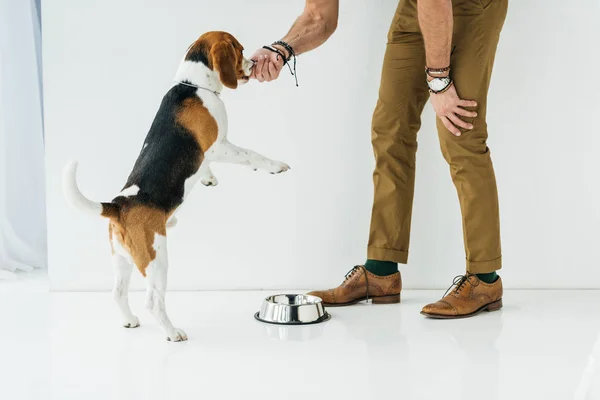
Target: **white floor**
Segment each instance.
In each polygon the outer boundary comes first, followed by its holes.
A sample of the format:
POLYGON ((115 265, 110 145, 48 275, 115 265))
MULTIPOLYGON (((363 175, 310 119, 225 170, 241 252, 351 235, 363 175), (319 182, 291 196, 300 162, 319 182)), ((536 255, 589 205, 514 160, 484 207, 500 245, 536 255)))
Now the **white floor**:
POLYGON ((189 335, 189 342, 167 343, 153 320, 143 308, 143 293, 132 293, 131 303, 143 326, 136 329, 120 328, 118 313, 109 293, 47 293, 41 285, 24 293, 0 282, 0 399, 108 400, 187 399, 443 399, 477 400, 514 399, 600 399, 600 291, 506 291, 503 310, 464 320, 444 321, 428 320, 419 315, 420 306, 443 293, 428 291, 404 291, 401 305, 362 305, 329 310, 333 317, 328 323, 304 327, 281 327, 261 324, 252 318, 266 292, 169 292, 167 299, 171 319, 189 335))

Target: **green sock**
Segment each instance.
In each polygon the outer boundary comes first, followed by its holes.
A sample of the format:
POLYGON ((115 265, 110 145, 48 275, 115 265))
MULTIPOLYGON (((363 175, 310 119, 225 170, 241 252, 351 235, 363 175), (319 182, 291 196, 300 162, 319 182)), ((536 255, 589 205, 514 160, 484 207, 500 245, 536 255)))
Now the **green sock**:
POLYGON ((394 262, 374 260, 368 259, 365 264, 366 270, 376 275, 381 276, 385 276, 393 274, 399 271, 398 268, 398 264, 394 262))
POLYGON ((476 274, 477 277, 482 281, 488 284, 490 284, 494 282, 498 279, 498 276, 495 271, 491 273, 480 274, 476 274))

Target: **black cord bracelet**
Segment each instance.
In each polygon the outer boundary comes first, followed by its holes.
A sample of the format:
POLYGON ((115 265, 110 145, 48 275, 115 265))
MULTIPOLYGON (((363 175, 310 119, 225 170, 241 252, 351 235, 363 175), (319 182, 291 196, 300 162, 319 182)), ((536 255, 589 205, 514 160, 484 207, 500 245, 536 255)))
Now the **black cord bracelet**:
POLYGON ((284 63, 283 65, 287 64, 288 60, 285 55, 282 51, 273 47, 264 45, 266 46, 263 46, 263 49, 266 49, 276 53, 281 57, 284 63))
POLYGON ((276 53, 283 58, 284 64, 285 65, 287 64, 291 74, 295 79, 296 85, 298 88, 298 82, 296 68, 296 55, 292 47, 287 43, 283 41, 276 41, 270 46, 263 46, 263 48, 276 53), (285 48, 289 52, 290 56, 286 58, 285 54, 280 50, 274 47, 274 45, 279 45, 285 48), (288 61, 293 58, 293 70, 288 61))

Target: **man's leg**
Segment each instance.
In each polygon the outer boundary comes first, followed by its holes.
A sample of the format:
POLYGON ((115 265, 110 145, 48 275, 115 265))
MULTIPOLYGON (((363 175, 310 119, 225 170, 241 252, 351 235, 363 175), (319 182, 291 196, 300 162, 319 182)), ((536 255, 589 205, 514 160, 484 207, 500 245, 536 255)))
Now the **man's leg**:
POLYGON ((365 266, 357 266, 348 274, 342 285, 334 289, 310 292, 322 298, 326 306, 350 305, 362 300, 372 299, 373 303, 395 303, 400 302, 401 280, 396 263, 406 263, 407 259, 415 174, 416 136, 420 126, 420 116, 428 97, 424 68, 425 62, 424 42, 418 28, 415 0, 401 0, 391 27, 384 60, 378 101, 373 115, 372 140, 376 161, 374 176, 375 191, 368 251, 368 260, 365 266))
POLYGON ((417 25, 416 7, 413 1, 401 1, 389 33, 389 39, 384 60, 378 101, 373 115, 372 126, 372 141, 376 164, 374 175, 374 197, 368 246, 366 267, 374 273, 387 272, 383 262, 392 262, 396 269, 398 263, 407 264, 411 222, 415 175, 415 168, 417 145, 417 133, 421 124, 421 114, 429 96, 424 73, 425 57, 424 42, 417 25))
POLYGON ((459 98, 477 101, 477 116, 471 122, 474 128, 457 137, 451 134, 438 119, 437 124, 442 153, 449 165, 452 178, 458 192, 463 221, 464 242, 466 253, 467 271, 476 274, 493 272, 501 268, 501 254, 498 199, 495 176, 489 149, 487 145, 488 132, 486 123, 487 97, 498 39, 506 10, 506 0, 491 0, 490 6, 477 15, 455 15, 455 34, 453 39, 455 48, 452 58, 452 74, 459 98))
POLYGON ((422 310, 425 315, 443 318, 472 315, 483 310, 496 310, 502 306, 502 283, 495 271, 501 269, 501 254, 498 199, 494 171, 487 142, 488 135, 486 119, 487 97, 497 44, 507 10, 507 0, 484 0, 480 2, 470 2, 468 7, 465 1, 456 1, 455 6, 453 44, 455 48, 451 61, 452 65, 451 75, 456 85, 458 96, 462 99, 477 101, 477 116, 469 121, 473 126, 473 130, 461 130, 462 136, 453 136, 438 119, 437 124, 442 153, 449 165, 452 178, 457 190, 462 214, 464 241, 466 256, 467 272, 475 275, 465 276, 442 301, 427 306, 422 310))

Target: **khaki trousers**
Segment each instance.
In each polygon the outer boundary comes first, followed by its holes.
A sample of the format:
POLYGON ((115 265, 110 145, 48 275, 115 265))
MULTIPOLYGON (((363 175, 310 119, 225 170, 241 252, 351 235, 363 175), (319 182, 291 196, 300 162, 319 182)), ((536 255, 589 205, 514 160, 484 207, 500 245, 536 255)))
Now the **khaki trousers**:
MULTIPOLYGON (((368 259, 407 263, 414 189, 417 136, 421 123, 421 114, 429 96, 424 69, 426 62, 424 44, 417 17, 417 0, 400 0, 390 29, 383 65, 379 95, 372 122, 372 141, 376 162, 374 174, 374 200, 368 249, 368 259)), ((477 117, 462 119, 473 124, 474 128, 457 137, 451 134, 438 119, 437 128, 442 153, 450 168, 450 173, 458 194, 461 209, 467 270, 472 273, 488 273, 501 268, 501 253, 498 198, 495 177, 489 149, 487 145, 486 102, 498 39, 506 16, 508 0, 453 0, 454 26, 451 76, 461 99, 478 101, 477 117)))

